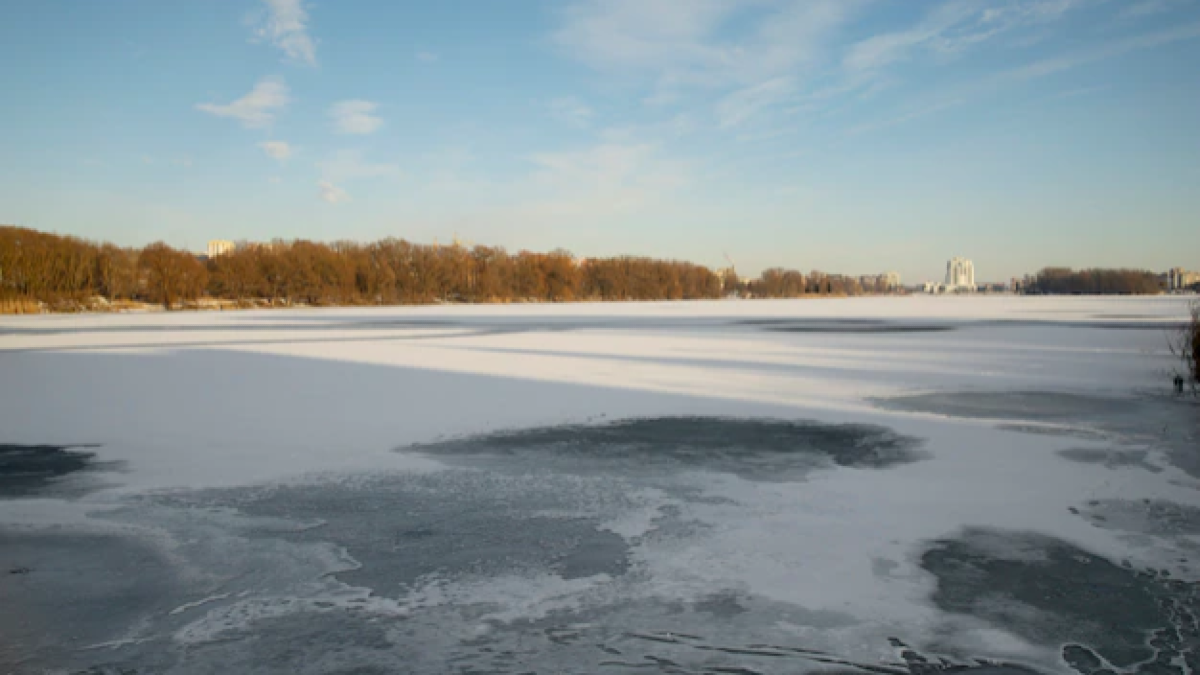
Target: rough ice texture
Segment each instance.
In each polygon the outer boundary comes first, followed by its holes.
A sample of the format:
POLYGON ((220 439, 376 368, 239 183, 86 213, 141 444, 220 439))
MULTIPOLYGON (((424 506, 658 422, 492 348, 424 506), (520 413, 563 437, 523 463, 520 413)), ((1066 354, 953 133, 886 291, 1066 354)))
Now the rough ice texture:
POLYGON ((638 671, 645 669, 770 673, 834 669, 902 673, 961 668, 983 659, 1087 675, 1143 659, 1181 665, 1195 660, 1195 601, 1200 411, 1169 396, 1164 333, 1184 316, 1184 302, 1169 298, 875 298, 820 301, 410 308, 3 318, 0 322, 0 442, 10 470, 0 482, 0 609, 0 666, 74 671, 205 672, 214 666, 267 672, 638 671), (1113 584, 1137 613, 1126 621, 1089 595, 1047 604, 1037 592, 1056 582, 1113 584))

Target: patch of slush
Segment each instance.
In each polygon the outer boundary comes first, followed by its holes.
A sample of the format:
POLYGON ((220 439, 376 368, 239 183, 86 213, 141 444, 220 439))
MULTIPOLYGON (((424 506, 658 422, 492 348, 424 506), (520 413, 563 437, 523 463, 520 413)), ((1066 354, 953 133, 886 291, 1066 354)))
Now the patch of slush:
MULTIPOLYGON (((1146 396, 1124 398, 1073 393, 1028 391, 1020 392, 966 392, 942 392, 869 399, 878 407, 895 411, 925 413, 953 417, 998 421, 1000 428, 1012 431, 1069 437, 1124 446, 1121 450, 1102 456, 1091 450, 1068 450, 1059 454, 1072 461, 1102 464, 1109 468, 1138 465, 1137 452, 1148 457, 1147 449, 1162 452, 1156 457, 1200 480, 1200 410, 1191 402, 1178 397, 1146 396)), ((1154 463, 1146 462, 1140 467, 1153 471, 1154 463)))
POLYGON ((402 450, 442 457, 473 457, 491 456, 536 458, 540 465, 570 472, 636 465, 639 471, 675 472, 682 468, 733 474, 752 481, 796 481, 815 469, 842 467, 880 469, 918 461, 926 456, 918 449, 921 440, 901 435, 885 427, 857 424, 830 424, 807 421, 706 417, 665 417, 628 420, 605 425, 567 425, 502 432, 411 446, 402 450))
POLYGON ((1112 499, 1091 501, 1081 510, 1082 514, 1098 527, 1120 531, 1165 536, 1200 535, 1200 508, 1168 501, 1147 498, 1142 500, 1128 500, 1112 499))
POLYGON ((893 397, 874 401, 882 407, 901 411, 930 413, 948 416, 987 419, 1033 421, 1051 421, 1074 420, 1122 413, 1128 409, 1129 403, 1120 399, 1078 394, 1037 391, 1019 392, 941 392, 893 397))
POLYGON ((1172 664, 1185 661, 1193 670, 1200 666, 1200 635, 1197 631, 1197 613, 1200 606, 1200 584, 1167 578, 1153 571, 1137 571, 1113 563, 1062 540, 1039 534, 972 528, 955 537, 939 540, 921 556, 921 566, 938 579, 932 601, 945 611, 973 616, 998 626, 1036 644, 1063 648, 1063 659, 1085 675, 1101 671, 1100 666, 1086 666, 1085 661, 1128 672, 1180 672, 1172 664), (1172 666, 1164 670, 1152 666, 1172 666))
POLYGON ((182 505, 233 505, 244 515, 320 525, 248 533, 295 542, 327 542, 344 549, 357 565, 336 573, 336 577, 348 585, 368 588, 381 595, 394 598, 413 589, 426 577, 493 576, 530 570, 551 570, 567 580, 598 575, 621 576, 628 567, 628 544, 622 536, 602 528, 606 519, 641 508, 633 487, 611 481, 601 484, 568 476, 507 476, 477 471, 453 470, 422 474, 405 474, 254 489, 207 491, 173 498, 182 505))
POLYGON ((1111 470, 1115 470, 1127 468, 1139 468, 1154 473, 1162 472, 1162 468, 1147 460, 1148 452, 1143 450, 1122 450, 1103 448, 1071 448, 1057 452, 1059 456, 1070 461, 1085 464, 1099 465, 1111 470))

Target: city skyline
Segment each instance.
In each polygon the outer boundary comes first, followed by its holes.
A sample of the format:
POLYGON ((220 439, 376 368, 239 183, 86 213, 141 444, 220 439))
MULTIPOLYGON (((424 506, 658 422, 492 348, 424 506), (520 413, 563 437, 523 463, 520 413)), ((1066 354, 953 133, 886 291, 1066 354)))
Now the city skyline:
POLYGON ((1200 3, 1190 1, 1010 0, 890 4, 863 0, 513 3, 418 5, 247 0, 217 5, 10 3, 0 10, 0 83, 18 104, 0 113, 0 152, 17 160, 0 167, 0 222, 135 246, 159 239, 200 252, 209 239, 448 240, 454 235, 515 251, 565 248, 581 256, 638 255, 677 258, 719 268, 726 250, 749 275, 774 266, 858 275, 895 270, 910 283, 937 278, 948 256, 961 251, 986 271, 980 280, 999 281, 1051 266, 1197 269, 1200 263, 1176 252, 1200 250, 1199 89, 1188 66, 1200 58, 1200 3))

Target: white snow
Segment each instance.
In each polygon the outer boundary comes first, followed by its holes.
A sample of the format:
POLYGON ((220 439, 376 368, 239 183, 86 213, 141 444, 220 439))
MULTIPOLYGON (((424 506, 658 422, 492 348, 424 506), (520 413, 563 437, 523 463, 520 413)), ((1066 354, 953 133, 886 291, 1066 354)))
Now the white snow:
MULTIPOLYGON (((690 600, 713 588, 732 588, 814 611, 843 613, 860 622, 856 628, 819 631, 824 641, 854 653, 898 624, 934 633, 948 620, 928 602, 932 581, 913 561, 915 546, 972 525, 1051 533, 1109 558, 1161 565, 1164 552, 1093 526, 1067 509, 1089 499, 1150 497, 1197 504, 1197 481, 1169 465, 1161 474, 1066 462, 1055 451, 1090 444, 1077 439, 1020 433, 991 422, 879 410, 867 399, 903 393, 938 391, 1051 391, 1126 396, 1167 389, 1166 333, 1187 309, 1180 298, 917 298, 355 309, 208 313, 0 317, 0 444, 97 443, 100 459, 125 462, 122 472, 104 476, 112 486, 81 499, 95 510, 144 491, 267 483, 341 474, 441 470, 436 459, 393 450, 410 444, 501 429, 670 415, 748 415, 878 424, 924 439, 930 460, 884 470, 839 469, 820 472, 802 483, 765 483, 698 471, 679 477, 715 500, 684 505, 650 491, 639 497, 637 510, 612 515, 604 527, 631 540, 651 532, 665 503, 705 526, 703 533, 634 546, 633 563, 649 582, 628 592, 671 600, 690 600), (883 319, 907 325, 950 324, 956 331, 898 333, 780 332, 737 322, 798 319, 883 319), (1162 330, 1097 327, 1161 322, 1162 330), (873 571, 873 559, 896 563, 886 576, 873 571)), ((425 584, 406 607, 477 600, 506 607, 495 615, 510 620, 586 603, 591 595, 621 594, 604 576, 572 581, 536 575, 425 584)), ((0 523, 46 524, 57 512, 74 526, 83 520, 76 509, 52 507, 49 500, 0 501, 0 523)), ((981 625, 963 635, 1014 657, 1049 658, 1013 636, 981 625)), ((217 607, 223 632, 241 609, 217 607)), ((229 597, 224 593, 176 608, 173 614, 229 597)), ((197 640, 217 629, 182 630, 180 639, 197 640)), ((264 606, 253 598, 235 607, 264 606)))

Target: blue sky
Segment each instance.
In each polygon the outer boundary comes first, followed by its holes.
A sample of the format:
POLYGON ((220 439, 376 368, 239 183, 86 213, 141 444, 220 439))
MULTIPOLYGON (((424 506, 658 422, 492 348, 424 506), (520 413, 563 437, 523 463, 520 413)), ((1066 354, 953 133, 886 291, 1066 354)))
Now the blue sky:
POLYGON ((999 280, 1048 265, 1200 266, 1200 0, 626 0, 407 2, 356 0, 215 0, 211 2, 6 0, 0 7, 0 222, 136 245, 159 239, 200 251, 208 239, 451 239, 537 250, 563 247, 581 255, 641 254, 723 265, 726 251, 745 273, 776 265, 855 274, 898 269, 909 282, 940 277, 946 259, 957 254, 974 259, 980 280, 999 280))

